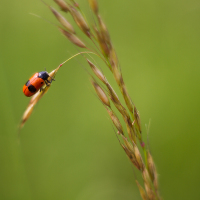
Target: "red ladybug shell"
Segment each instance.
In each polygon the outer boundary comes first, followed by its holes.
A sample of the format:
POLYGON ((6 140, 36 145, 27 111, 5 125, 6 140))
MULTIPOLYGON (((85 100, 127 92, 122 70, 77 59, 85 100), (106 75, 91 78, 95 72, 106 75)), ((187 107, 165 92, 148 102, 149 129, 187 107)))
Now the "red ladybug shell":
POLYGON ((28 97, 32 96, 33 95, 43 86, 45 82, 42 78, 38 77, 39 75, 38 71, 37 73, 34 74, 26 83, 23 87, 23 93, 28 97))

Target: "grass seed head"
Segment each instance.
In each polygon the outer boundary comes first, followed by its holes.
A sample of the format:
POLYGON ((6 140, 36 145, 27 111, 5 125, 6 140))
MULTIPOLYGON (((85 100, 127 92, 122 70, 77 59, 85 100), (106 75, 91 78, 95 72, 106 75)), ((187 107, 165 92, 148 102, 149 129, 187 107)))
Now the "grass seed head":
POLYGON ((96 15, 98 15, 98 5, 97 0, 89 0, 89 3, 91 8, 96 15))
POLYGON ((133 128, 134 127, 130 126, 129 121, 128 119, 124 119, 124 121, 125 121, 128 134, 129 137, 132 142, 136 143, 137 142, 136 138, 136 134, 134 133, 133 128))
POLYGON ((113 65, 112 68, 113 74, 116 81, 119 86, 121 85, 121 80, 122 78, 121 73, 117 67, 118 66, 113 65))
POLYGON ((130 98, 126 88, 124 84, 122 87, 122 91, 125 102, 130 112, 133 113, 133 107, 132 102, 130 98))
POLYGON ((118 59, 115 51, 113 47, 110 51, 109 57, 109 61, 111 64, 111 66, 117 66, 118 68, 118 59))
POLYGON ((141 196, 143 200, 148 200, 147 194, 146 193, 144 189, 139 183, 136 179, 136 183, 139 189, 140 193, 141 196))
POLYGON ((142 177, 144 181, 144 182, 146 185, 145 189, 146 187, 150 189, 151 189, 151 180, 147 169, 145 168, 144 168, 142 173, 142 177))
POLYGON ((121 144, 122 147, 130 160, 137 169, 140 170, 140 166, 138 164, 134 155, 134 154, 131 153, 129 149, 127 149, 127 147, 125 145, 121 144))
POLYGON ((87 58, 87 61, 89 64, 91 68, 97 77, 105 84, 107 81, 105 77, 101 71, 89 60, 87 58))
POLYGON ((90 33, 90 29, 87 23, 81 13, 74 8, 75 7, 70 6, 70 12, 74 19, 74 20, 76 23, 80 28, 89 38, 91 37, 90 33))
POLYGON ((138 128, 140 133, 142 132, 141 129, 141 122, 140 118, 139 113, 136 108, 135 106, 134 108, 134 115, 136 122, 138 128))
POLYGON ((117 83, 119 86, 124 85, 124 84, 121 72, 118 66, 118 60, 115 50, 112 48, 110 51, 109 57, 109 61, 111 65, 113 74, 117 83))
POLYGON ((70 11, 70 8, 69 7, 64 0, 53 0, 60 6, 61 10, 62 10, 66 12, 70 11))
POLYGON ((39 91, 35 94, 34 95, 31 99, 28 105, 28 106, 25 111, 22 117, 21 123, 20 124, 20 128, 19 126, 20 130, 24 125, 27 120, 28 120, 31 115, 34 108, 34 107, 37 103, 49 89, 51 85, 47 86, 43 89, 44 90, 39 91))
POLYGON ((141 170, 143 170, 145 166, 141 155, 139 150, 137 146, 135 144, 134 146, 134 150, 136 159, 139 165, 141 170))
POLYGON ((98 17, 98 18, 100 30, 102 37, 105 43, 108 45, 109 49, 111 49, 111 47, 112 47, 109 33, 105 24, 99 14, 98 17))
POLYGON ((147 195, 149 200, 154 200, 159 198, 155 198, 155 196, 154 191, 150 188, 148 186, 145 182, 144 184, 146 192, 147 195))
POLYGON ((102 34, 101 34, 97 28, 98 27, 93 26, 95 27, 93 27, 96 34, 99 45, 101 49, 102 53, 105 57, 108 57, 110 52, 109 48, 108 47, 108 46, 103 38, 102 34))
POLYGON ((73 26, 59 13, 53 8, 50 6, 49 7, 50 9, 57 19, 66 29, 72 33, 75 33, 73 26))
POLYGON ((121 104, 122 103, 118 103, 113 100, 114 99, 110 97, 113 103, 118 110, 121 114, 123 116, 124 120, 127 120, 129 117, 130 119, 130 117, 127 111, 121 104))
POLYGON ((34 104, 36 103, 34 102, 38 102, 40 100, 41 96, 42 93, 39 91, 35 94, 34 94, 29 103, 29 105, 34 104))
POLYGON ((124 142, 126 146, 134 156, 135 157, 139 167, 139 170, 143 171, 144 167, 144 164, 139 150, 133 141, 131 144, 127 139, 128 138, 123 137, 124 142))
POLYGON ((41 99, 44 94, 44 90, 45 91, 50 88, 46 86, 42 91, 39 91, 35 94, 34 95, 31 99, 29 103, 29 105, 33 105, 34 103, 34 105, 41 99))
POLYGON ((108 89, 110 96, 111 100, 117 104, 121 104, 117 95, 109 83, 107 81, 106 85, 108 89))
POLYGON ((122 137, 124 141, 125 145, 130 152, 135 156, 135 154, 133 146, 128 140, 126 137, 122 136, 122 137))
POLYGON ((108 109, 108 108, 105 107, 113 123, 117 129, 120 135, 121 133, 123 136, 124 132, 123 134, 123 129, 121 124, 118 118, 114 113, 113 111, 108 109))
POLYGON ((147 151, 147 157, 148 169, 150 177, 153 183, 156 190, 158 190, 158 182, 157 178, 158 179, 155 165, 152 157, 149 151, 147 151))
POLYGON ((103 90, 98 84, 98 83, 92 80, 91 81, 91 82, 98 96, 104 105, 105 105, 109 107, 110 107, 110 102, 107 96, 103 90))
POLYGON ((20 126, 20 130, 24 125, 25 123, 29 118, 33 110, 35 104, 30 104, 25 111, 22 117, 21 123, 20 126))
POLYGON ((71 41, 71 42, 79 47, 84 48, 86 48, 85 44, 76 36, 73 34, 61 28, 58 29, 71 41))

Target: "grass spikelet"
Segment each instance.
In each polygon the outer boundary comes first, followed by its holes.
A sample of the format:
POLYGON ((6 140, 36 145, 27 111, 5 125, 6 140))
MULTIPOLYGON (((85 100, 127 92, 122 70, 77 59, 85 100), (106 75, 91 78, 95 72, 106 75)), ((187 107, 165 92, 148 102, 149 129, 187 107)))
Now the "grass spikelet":
POLYGON ((121 73, 117 67, 116 65, 112 65, 112 69, 114 77, 116 81, 119 86, 121 85, 121 80, 122 78, 121 73))
POLYGON ((151 180, 148 172, 146 168, 145 168, 142 173, 142 175, 144 182, 149 186, 147 187, 151 188, 151 180))
POLYGON ((139 164, 141 170, 143 170, 145 166, 144 167, 144 163, 142 157, 138 148, 137 145, 134 144, 134 148, 133 146, 134 150, 136 159, 139 164))
POLYGON ((121 104, 118 97, 116 93, 108 82, 107 81, 106 85, 110 95, 111 100, 117 104, 121 104))
POLYGON ((130 151, 125 145, 121 144, 122 147, 130 160, 137 169, 140 170, 140 168, 139 164, 138 164, 136 159, 134 155, 134 153, 133 155, 130 151))
POLYGON ((144 184, 146 192, 147 195, 149 200, 159 199, 155 196, 155 195, 153 190, 150 188, 148 186, 145 182, 144 184))
POLYGON ((96 26, 93 26, 94 30, 96 34, 99 45, 104 56, 107 58, 109 55, 110 50, 109 49, 103 38, 102 34, 100 33, 96 26))
POLYGON ((111 109, 110 111, 107 107, 105 107, 113 123, 117 129, 119 134, 120 134, 124 135, 122 126, 118 118, 114 113, 111 109))
POLYGON ((118 66, 118 60, 114 49, 112 48, 109 55, 109 59, 112 69, 113 74, 115 79, 117 83, 121 90, 121 86, 124 85, 124 84, 121 72, 118 66))
POLYGON ((139 114, 135 106, 134 108, 134 115, 137 126, 140 133, 142 132, 141 127, 141 122, 139 114))
POLYGON ((123 137, 124 142, 126 146, 129 150, 134 156, 135 157, 139 167, 139 170, 143 170, 144 168, 144 164, 140 153, 138 148, 137 147, 133 142, 131 143, 126 139, 128 138, 123 137))
POLYGON ((73 7, 71 5, 70 7, 70 12, 74 19, 74 20, 76 23, 80 28, 89 38, 91 37, 90 33, 90 29, 87 23, 81 13, 73 7))
POLYGON ((132 126, 130 123, 130 118, 124 118, 124 120, 126 124, 127 132, 129 137, 132 142, 136 143, 137 142, 136 137, 136 135, 132 126))
POLYGON ((25 123, 29 118, 33 110, 35 104, 32 104, 28 105, 28 106, 23 115, 21 120, 20 129, 24 126, 25 123))
POLYGON ((133 146, 124 135, 123 137, 122 137, 125 145, 129 151, 133 154, 134 154, 135 157, 135 154, 133 146))
POLYGON ((70 11, 70 8, 69 7, 64 0, 54 0, 54 2, 56 2, 59 6, 61 9, 62 10, 66 12, 70 11))
POLYGON ((148 200, 147 194, 146 193, 144 189, 139 183, 136 179, 136 183, 139 189, 140 193, 141 196, 143 200, 148 200))
POLYGON ((91 82, 98 96, 104 105, 108 106, 109 108, 110 106, 110 102, 107 96, 103 90, 98 84, 96 81, 92 80, 91 81, 91 82))
POLYGON ((66 18, 65 18, 53 8, 54 7, 49 6, 50 9, 57 19, 66 29, 72 33, 75 33, 73 26, 68 22, 66 18))
POLYGON ((97 0, 89 0, 89 4, 93 12, 97 15, 98 15, 98 5, 97 0))
POLYGON ((104 41, 107 45, 110 51, 111 47, 112 47, 109 33, 105 24, 99 14, 98 16, 98 20, 101 34, 104 41))
POLYGON ((105 77, 101 71, 89 60, 87 58, 87 61, 95 75, 105 84, 107 83, 105 82, 107 82, 105 77))
POLYGON ((148 169, 150 177, 154 185, 155 190, 157 191, 158 189, 158 182, 157 178, 158 179, 155 165, 153 161, 153 159, 149 151, 148 149, 147 154, 148 169))
POLYGON ((70 41, 77 46, 82 48, 86 48, 86 45, 75 35, 61 28, 58 29, 64 34, 62 35, 66 36, 69 40, 70 41))
POLYGON ((126 88, 124 84, 122 87, 122 91, 125 102, 130 112, 133 113, 133 107, 132 102, 130 98, 126 88))
POLYGON ((142 173, 142 175, 144 183, 145 188, 147 195, 150 200, 153 199, 151 200, 156 199, 153 197, 155 197, 154 193, 152 189, 152 183, 148 172, 146 168, 145 167, 142 173))
POLYGON ((116 66, 118 69, 118 59, 115 51, 113 47, 110 51, 109 56, 109 61, 112 67, 112 68, 116 66))
POLYGON ((130 122, 130 117, 126 109, 124 108, 120 102, 118 102, 114 101, 112 97, 110 97, 110 98, 115 106, 121 114, 125 120, 128 120, 128 118, 130 122))
POLYGON ((35 106, 38 102, 49 89, 50 87, 50 85, 46 86, 45 85, 45 89, 44 87, 40 92, 39 90, 31 99, 27 107, 27 108, 24 113, 22 117, 21 122, 19 127, 19 131, 22 128, 31 115, 35 106))

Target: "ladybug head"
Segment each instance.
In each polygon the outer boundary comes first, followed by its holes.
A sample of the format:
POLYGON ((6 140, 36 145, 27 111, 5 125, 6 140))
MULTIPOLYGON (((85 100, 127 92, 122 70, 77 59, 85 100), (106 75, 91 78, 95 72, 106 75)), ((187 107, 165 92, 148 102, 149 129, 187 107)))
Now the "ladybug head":
POLYGON ((48 72, 44 71, 41 72, 40 71, 38 77, 44 80, 47 80, 49 76, 48 72))

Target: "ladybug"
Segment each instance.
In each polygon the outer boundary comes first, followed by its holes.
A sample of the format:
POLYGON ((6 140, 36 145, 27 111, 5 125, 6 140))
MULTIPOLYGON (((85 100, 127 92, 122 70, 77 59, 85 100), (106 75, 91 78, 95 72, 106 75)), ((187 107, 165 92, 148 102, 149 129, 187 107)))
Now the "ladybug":
POLYGON ((28 81, 27 81, 23 87, 23 93, 28 97, 29 97, 35 94, 40 88, 41 91, 41 89, 44 84, 48 85, 52 82, 47 79, 50 77, 48 73, 49 72, 43 71, 35 73, 28 81))

